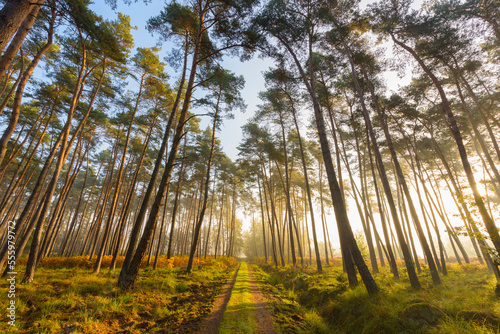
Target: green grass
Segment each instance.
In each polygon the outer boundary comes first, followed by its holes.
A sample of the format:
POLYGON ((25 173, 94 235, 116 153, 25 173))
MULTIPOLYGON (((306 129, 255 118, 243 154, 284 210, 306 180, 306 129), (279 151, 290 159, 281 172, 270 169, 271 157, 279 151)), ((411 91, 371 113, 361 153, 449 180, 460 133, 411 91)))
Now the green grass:
MULTIPOLYGON (((264 295, 267 301, 275 328, 277 333, 286 334, 300 334, 311 333, 326 334, 331 332, 324 320, 315 310, 308 309, 304 306, 299 304, 298 299, 297 292, 292 289, 293 284, 288 285, 290 276, 289 273, 282 275, 277 271, 266 266, 267 271, 252 263, 252 269, 253 275, 258 284, 260 290, 264 295), (284 286, 283 282, 286 282, 288 289, 284 286)), ((288 267, 290 269, 300 276, 304 275, 301 271, 288 267)))
MULTIPOLYGON (((411 289, 404 269, 400 268, 401 278, 395 281, 387 268, 382 268, 380 274, 373 275, 381 290, 379 295, 369 296, 362 284, 356 288, 350 289, 340 263, 326 268, 320 275, 313 268, 273 267, 266 264, 258 265, 243 263, 227 310, 221 333, 247 333, 253 331, 253 307, 249 289, 247 265, 252 265, 253 275, 266 299, 277 333, 451 333, 500 333, 500 299, 495 296, 495 279, 486 268, 477 264, 448 266, 449 276, 442 276, 442 285, 434 286, 426 268, 419 277, 423 288, 419 291, 411 289)), ((163 259, 165 266, 154 271, 149 268, 142 269, 135 291, 123 293, 116 285, 119 269, 111 271, 105 270, 94 276, 86 262, 69 259, 52 259, 37 270, 34 283, 21 285, 23 264, 17 266, 17 326, 13 332, 5 320, 0 322, 0 333, 111 333, 116 332, 139 333, 153 333, 161 331, 176 333, 196 333, 202 321, 211 311, 212 304, 234 271, 235 260, 221 259, 207 261, 200 270, 187 274, 184 269, 185 259, 181 258, 168 262, 163 259), (71 267, 76 263, 82 263, 83 267, 71 267)), ((0 283, 0 296, 7 296, 8 285, 4 281, 0 283)), ((0 308, 6 310, 8 298, 0 297, 0 308)))
MULTIPOLYGON (((369 296, 361 281, 359 286, 353 289, 348 288, 346 277, 339 265, 324 268, 324 273, 320 274, 314 272, 314 268, 303 269, 290 267, 277 268, 261 263, 263 284, 268 286, 268 292, 282 298, 287 295, 281 289, 289 291, 287 298, 300 304, 297 310, 303 309, 304 321, 295 321, 297 325, 304 324, 304 332, 334 333, 498 333, 500 329, 500 300, 495 295, 494 291, 496 283, 492 274, 484 267, 477 264, 470 264, 462 267, 458 265, 448 265, 449 276, 441 276, 442 285, 434 286, 426 267, 419 277, 423 287, 420 291, 411 288, 404 270, 400 267, 401 279, 395 280, 387 268, 382 268, 381 273, 373 275, 381 290, 380 295, 369 296)), ((282 323, 293 322, 291 316, 285 316, 282 323)), ((285 315, 281 314, 275 314, 275 319, 285 315)))
POLYGON ((232 291, 230 299, 228 303, 219 328, 219 334, 246 333, 253 333, 255 329, 255 323, 254 319, 255 305, 252 301, 252 295, 250 289, 250 279, 247 264, 246 262, 242 262, 238 272, 234 287, 232 291))
MULTIPOLYGON (((91 269, 84 267, 71 267, 75 261, 71 259, 58 261, 52 260, 49 267, 42 266, 36 271, 35 282, 28 284, 21 284, 23 265, 18 265, 16 306, 16 328, 11 328, 6 321, 0 321, 0 333, 77 333, 114 333, 118 332, 137 333, 154 333, 159 331, 175 333, 194 333, 198 331, 202 319, 210 313, 212 304, 235 269, 235 261, 222 258, 205 263, 201 270, 196 269, 188 275, 183 268, 185 260, 175 259, 177 266, 166 266, 154 271, 150 268, 141 269, 135 291, 122 292, 117 286, 118 269, 111 271, 103 269, 99 275, 91 274, 91 269)), ((0 285, 0 296, 7 296, 7 286, 3 281, 0 285)), ((0 298, 0 308, 6 310, 8 298, 0 298)))

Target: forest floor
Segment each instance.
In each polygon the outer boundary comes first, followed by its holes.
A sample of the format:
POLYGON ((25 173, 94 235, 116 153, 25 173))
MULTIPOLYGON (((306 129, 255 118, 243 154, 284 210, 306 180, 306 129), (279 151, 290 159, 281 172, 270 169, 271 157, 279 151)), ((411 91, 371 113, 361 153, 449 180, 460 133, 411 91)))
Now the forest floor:
MULTIPOLYGON (((234 258, 195 259, 195 270, 188 275, 185 270, 187 257, 176 257, 169 260, 160 256, 158 270, 146 267, 141 271, 135 290, 123 293, 116 285, 119 270, 104 269, 97 275, 91 273, 93 263, 84 257, 70 258, 49 258, 44 260, 36 273, 35 282, 25 285, 20 283, 24 267, 23 260, 19 261, 16 291, 16 328, 9 326, 6 320, 0 322, 0 333, 204 333, 278 333, 470 333, 500 333, 500 300, 495 294, 495 278, 485 267, 475 263, 461 266, 454 264, 448 266, 448 276, 442 276, 442 285, 434 286, 425 266, 419 277, 423 287, 420 291, 411 289, 404 268, 400 267, 400 280, 394 279, 386 266, 374 276, 382 292, 375 296, 368 295, 362 284, 353 289, 349 288, 339 260, 332 261, 330 266, 325 266, 323 274, 317 273, 314 266, 276 267, 258 260, 238 263, 234 258)), ((5 314, 8 304, 8 286, 5 281, 0 284, 0 307, 5 314)), ((103 268, 107 268, 110 259, 104 258, 103 268)))
POLYGON ((419 278, 423 289, 417 290, 411 288, 404 268, 399 266, 400 279, 395 280, 386 265, 374 277, 381 291, 378 295, 369 296, 360 280, 358 287, 350 289, 339 259, 330 260, 330 266, 324 266, 323 273, 317 273, 314 266, 293 267, 289 265, 284 267, 275 267, 268 263, 254 261, 260 265, 253 266, 262 291, 270 302, 273 318, 279 333, 426 333, 435 334, 478 333, 487 334, 500 333, 500 298, 495 295, 496 280, 486 267, 476 262, 462 265, 452 264, 447 265, 448 275, 441 275, 442 284, 433 286, 428 268, 423 264, 419 278))
MULTIPOLYGON (((157 271, 149 267, 141 269, 135 290, 124 292, 117 287, 117 278, 121 269, 108 270, 110 257, 104 257, 101 273, 92 275, 93 261, 88 261, 88 257, 64 258, 50 258, 43 260, 35 275, 35 282, 28 284, 21 284, 25 260, 19 260, 16 269, 18 273, 16 285, 16 327, 11 327, 6 321, 0 321, 0 333, 164 333, 199 333, 203 319, 210 314, 213 303, 235 271, 237 263, 235 259, 224 257, 201 259, 196 259, 194 269, 189 275, 185 272, 188 257, 175 257, 169 260, 164 257, 159 257, 159 265, 157 271)), ((6 319, 8 286, 3 279, 0 285, 0 309, 2 309, 2 319, 6 319)), ((123 258, 118 263, 119 268, 123 258)))

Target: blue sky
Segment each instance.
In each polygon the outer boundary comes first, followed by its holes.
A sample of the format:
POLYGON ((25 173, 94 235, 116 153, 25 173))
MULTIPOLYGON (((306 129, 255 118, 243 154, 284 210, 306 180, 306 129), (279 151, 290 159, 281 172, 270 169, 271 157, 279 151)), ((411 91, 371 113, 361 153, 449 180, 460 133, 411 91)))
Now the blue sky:
MULTIPOLYGON (((247 106, 245 114, 236 110, 234 119, 226 119, 218 134, 224 151, 231 159, 236 160, 238 152, 237 147, 241 141, 241 128, 254 113, 259 102, 258 93, 265 89, 262 73, 274 64, 270 59, 263 60, 256 57, 244 63, 240 62, 238 58, 224 57, 223 66, 239 75, 243 75, 246 82, 245 87, 241 93, 247 106)), ((113 10, 102 0, 96 2, 90 6, 92 10, 107 19, 112 20, 116 19, 119 12, 131 17, 131 25, 137 27, 133 32, 135 47, 154 47, 158 41, 158 36, 154 36, 146 30, 146 23, 148 19, 159 14, 166 2, 162 0, 153 0, 146 4, 141 0, 134 1, 129 6, 121 0, 117 0, 117 10, 113 10)), ((386 82, 389 90, 397 90, 398 86, 409 81, 411 76, 407 74, 404 79, 398 78, 394 71, 385 73, 386 82)), ((170 76, 170 83, 173 85, 180 75, 167 66, 167 71, 170 76)), ((170 52, 170 45, 164 44, 160 53, 162 58, 170 52)), ((205 116, 200 124, 203 129, 210 125, 210 120, 205 116)), ((391 57, 392 44, 386 43, 387 56, 391 57)), ((361 0, 361 7, 365 7, 372 0, 361 0)), ((422 0, 416 0, 413 6, 418 7, 422 0)))
MULTIPOLYGON (((245 87, 241 93, 247 106, 247 110, 244 114, 236 110, 234 119, 226 119, 221 129, 218 134, 218 137, 221 141, 224 151, 231 159, 236 160, 238 152, 237 147, 241 140, 241 128, 249 118, 253 116, 256 106, 260 102, 258 98, 258 92, 264 90, 264 80, 261 73, 273 64, 270 60, 263 60, 256 57, 248 62, 241 63, 238 58, 232 58, 226 57, 222 65, 238 75, 243 75, 246 82, 245 87)), ((101 1, 97 1, 90 6, 93 11, 107 19, 112 20, 116 19, 119 11, 120 12, 131 17, 131 25, 138 27, 133 32, 135 47, 154 47, 158 41, 158 36, 154 36, 146 30, 146 22, 150 17, 158 15, 164 6, 165 2, 156 0, 151 3, 147 4, 140 0, 129 5, 124 4, 122 0, 118 0, 118 5, 116 11, 112 10, 110 6, 101 1)), ((170 83, 173 85, 180 75, 167 66, 167 71, 170 76, 170 83)), ((170 49, 168 45, 163 45, 160 54, 162 58, 167 55, 170 49)), ((201 127, 204 128, 209 125, 209 119, 202 119, 201 127)))

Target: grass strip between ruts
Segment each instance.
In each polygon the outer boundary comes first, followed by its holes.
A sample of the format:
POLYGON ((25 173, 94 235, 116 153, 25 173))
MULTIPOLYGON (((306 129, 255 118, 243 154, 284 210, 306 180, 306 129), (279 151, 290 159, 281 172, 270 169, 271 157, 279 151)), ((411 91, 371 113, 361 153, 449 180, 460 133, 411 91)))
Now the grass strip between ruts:
POLYGON ((250 280, 248 268, 246 262, 242 262, 236 280, 233 290, 221 323, 219 329, 219 334, 242 333, 254 333, 256 325, 254 317, 256 307, 252 300, 252 296, 250 288, 250 280))

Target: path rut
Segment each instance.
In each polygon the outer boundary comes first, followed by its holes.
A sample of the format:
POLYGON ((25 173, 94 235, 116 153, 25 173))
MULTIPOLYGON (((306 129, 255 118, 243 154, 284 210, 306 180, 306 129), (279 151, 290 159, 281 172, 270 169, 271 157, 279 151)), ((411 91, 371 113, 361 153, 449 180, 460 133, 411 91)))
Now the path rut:
POLYGON ((233 289, 236 279, 238 273, 240 268, 240 264, 238 264, 238 267, 233 275, 232 279, 227 283, 221 294, 217 299, 214 304, 211 314, 205 319, 201 328, 200 334, 217 334, 221 322, 228 302, 230 298, 232 289, 233 289))

